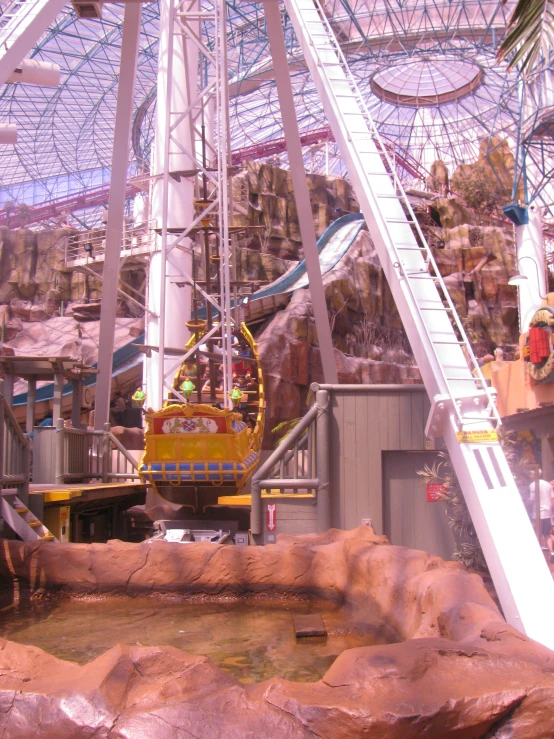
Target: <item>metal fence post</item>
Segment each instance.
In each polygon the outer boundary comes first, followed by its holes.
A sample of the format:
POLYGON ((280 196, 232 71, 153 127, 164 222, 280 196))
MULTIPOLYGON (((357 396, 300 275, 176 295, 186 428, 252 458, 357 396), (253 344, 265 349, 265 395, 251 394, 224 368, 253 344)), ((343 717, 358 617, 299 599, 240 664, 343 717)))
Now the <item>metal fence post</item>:
POLYGON ((318 533, 326 531, 331 527, 331 502, 329 457, 330 451, 330 416, 329 412, 330 396, 328 391, 319 389, 316 393, 316 405, 317 409, 316 430, 316 475, 319 481, 319 487, 317 491, 317 529, 318 533))
POLYGON ((55 480, 56 484, 63 485, 64 481, 65 462, 64 455, 65 450, 64 445, 65 441, 64 436, 64 419, 59 417, 56 421, 55 442, 56 447, 55 468, 55 480))
POLYGON ((31 442, 29 436, 26 434, 26 443, 23 448, 22 457, 22 470, 26 480, 20 488, 19 497, 26 506, 29 500, 30 470, 31 451, 30 446, 31 442))
POLYGON ((261 535, 263 530, 262 527, 262 505, 261 490, 259 482, 255 479, 253 479, 251 485, 251 512, 250 529, 252 537, 257 537, 261 535))
POLYGON ((105 484, 109 482, 109 476, 111 464, 111 441, 109 437, 110 429, 110 424, 105 422, 104 427, 102 463, 102 482, 105 484))

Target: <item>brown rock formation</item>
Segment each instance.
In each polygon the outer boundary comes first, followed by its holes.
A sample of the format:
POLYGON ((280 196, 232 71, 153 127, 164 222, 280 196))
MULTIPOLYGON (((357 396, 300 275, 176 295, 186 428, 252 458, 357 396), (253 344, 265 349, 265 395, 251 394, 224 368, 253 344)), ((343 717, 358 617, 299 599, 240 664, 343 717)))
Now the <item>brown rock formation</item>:
MULTIPOLYGON (((398 313, 368 232, 362 231, 340 261, 324 278, 325 292, 335 347, 335 355, 340 383, 421 383, 398 313)), ((271 445, 270 431, 281 421, 301 416, 309 386, 314 381, 323 381, 317 338, 309 289, 302 289, 295 292, 286 308, 276 314, 256 337, 267 387, 268 404, 266 426, 266 445, 271 445)))
POLYGON ((171 647, 128 647, 119 644, 84 667, 59 660, 36 648, 0 640, 0 725, 3 737, 105 737, 123 739, 183 737, 274 737, 341 739, 360 737, 400 739, 497 736, 536 739, 551 737, 554 717, 554 654, 506 625, 477 575, 422 552, 392 546, 366 526, 351 532, 331 531, 319 536, 280 537, 277 546, 248 548, 158 543, 131 544, 119 542, 87 545, 2 542, 0 576, 6 592, 28 597, 39 588, 62 588, 67 592, 166 592, 243 593, 271 591, 319 594, 340 602, 359 620, 381 618, 406 642, 343 651, 319 683, 294 683, 277 678, 254 685, 242 685, 203 658, 189 655, 171 647))
MULTIPOLYGON (((257 162, 247 162, 245 168, 233 178, 233 198, 242 214, 235 217, 235 224, 262 227, 242 242, 241 246, 288 259, 298 259, 302 257, 301 242, 290 171, 274 166, 257 162)), ((323 233, 330 223, 345 212, 358 212, 359 208, 350 184, 340 178, 311 174, 307 177, 315 229, 318 237, 323 233)))

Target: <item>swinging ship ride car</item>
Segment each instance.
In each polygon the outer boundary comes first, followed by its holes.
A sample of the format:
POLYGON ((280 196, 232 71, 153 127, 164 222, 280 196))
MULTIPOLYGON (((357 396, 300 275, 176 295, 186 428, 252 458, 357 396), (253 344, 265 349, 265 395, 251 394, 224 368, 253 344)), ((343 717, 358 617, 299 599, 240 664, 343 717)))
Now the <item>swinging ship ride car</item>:
MULTIPOLYGON (((243 322, 240 329, 232 334, 237 347, 233 359, 233 391, 227 394, 233 403, 233 409, 222 407, 225 399, 217 382, 217 345, 225 339, 222 335, 210 341, 209 351, 196 350, 196 363, 185 360, 175 375, 171 396, 160 411, 146 411, 145 450, 139 465, 139 473, 143 481, 151 484, 163 497, 198 509, 198 489, 212 489, 215 495, 239 493, 258 464, 263 434, 265 407, 263 378, 256 343, 243 322), (203 388, 202 366, 209 376, 203 388), (207 395, 210 402, 203 402, 202 394, 207 395), (208 362, 202 365, 202 358, 207 356, 208 362)), ((202 321, 190 322, 196 330, 187 347, 199 342, 206 324, 202 321)), ((212 496, 203 495, 203 505, 210 504, 212 496)))

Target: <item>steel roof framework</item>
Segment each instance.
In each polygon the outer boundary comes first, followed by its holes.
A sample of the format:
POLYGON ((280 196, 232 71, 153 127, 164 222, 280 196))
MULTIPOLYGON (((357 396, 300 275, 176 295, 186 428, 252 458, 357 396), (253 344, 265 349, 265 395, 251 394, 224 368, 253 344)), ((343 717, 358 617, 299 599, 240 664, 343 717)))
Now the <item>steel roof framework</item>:
MULTIPOLYGON (((486 0, 421 2, 417 0, 328 0, 324 7, 381 134, 428 168, 438 157, 451 167, 476 159, 480 141, 494 135, 516 142, 521 118, 516 74, 506 74, 506 64, 497 65, 494 57, 514 3, 486 0), (396 68, 395 86, 401 89, 403 68, 413 94, 414 67, 429 65, 429 60, 443 60, 451 70, 457 62, 474 64, 482 81, 466 94, 438 105, 429 105, 415 95, 414 105, 398 105, 373 93, 370 81, 384 69, 396 68)), ((62 83, 56 90, 13 84, 6 85, 0 94, 0 121, 18 124, 19 144, 0 149, 0 205, 8 199, 34 204, 103 185, 109 177, 123 12, 122 5, 103 5, 103 20, 78 20, 69 4, 35 48, 31 56, 61 65, 62 83)), ((241 149, 283 137, 262 6, 257 3, 228 0, 228 32, 232 149, 241 149)), ((148 161, 153 132, 159 17, 158 2, 144 4, 136 96, 136 111, 133 144, 138 165, 148 161)), ((326 126, 326 118, 291 25, 285 15, 285 32, 300 132, 316 130, 326 126)), ((331 143, 325 157, 319 157, 334 173, 345 173, 337 152, 331 143)), ((549 172, 540 171, 541 159, 537 158, 529 177, 543 183, 549 172)), ((542 186, 540 197, 549 204, 549 189, 542 186)), ((313 152, 306 151, 306 164, 314 162, 313 152)))

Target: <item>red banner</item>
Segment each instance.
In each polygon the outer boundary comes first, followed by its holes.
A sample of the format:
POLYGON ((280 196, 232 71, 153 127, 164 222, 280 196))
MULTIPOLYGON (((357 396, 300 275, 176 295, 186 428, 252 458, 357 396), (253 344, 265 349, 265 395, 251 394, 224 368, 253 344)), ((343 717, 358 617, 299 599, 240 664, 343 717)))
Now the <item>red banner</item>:
POLYGON ((275 531, 276 527, 276 504, 267 504, 266 513, 266 527, 268 531, 275 531))
POLYGON ((444 493, 448 490, 447 486, 441 483, 433 483, 427 483, 426 488, 426 502, 439 502, 443 500, 444 493))

